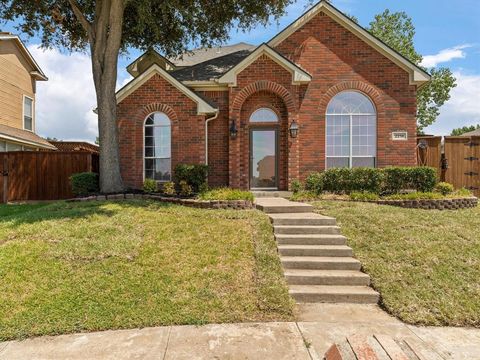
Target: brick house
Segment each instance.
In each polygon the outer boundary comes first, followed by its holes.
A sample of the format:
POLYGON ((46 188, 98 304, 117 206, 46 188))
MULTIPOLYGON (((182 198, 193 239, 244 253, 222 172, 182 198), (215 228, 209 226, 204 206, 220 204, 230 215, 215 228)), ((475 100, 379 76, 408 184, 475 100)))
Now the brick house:
POLYGON ((134 79, 117 92, 119 138, 122 177, 126 185, 135 188, 141 187, 145 178, 153 178, 159 181, 169 180, 176 163, 208 163, 210 186, 226 186, 248 189, 287 189, 294 179, 305 179, 309 173, 331 167, 383 166, 394 165, 416 165, 416 93, 418 88, 430 80, 429 75, 376 38, 328 3, 321 1, 269 41, 259 46, 252 46, 244 43, 211 49, 199 49, 175 59, 166 59, 154 51, 148 51, 126 68, 134 79))

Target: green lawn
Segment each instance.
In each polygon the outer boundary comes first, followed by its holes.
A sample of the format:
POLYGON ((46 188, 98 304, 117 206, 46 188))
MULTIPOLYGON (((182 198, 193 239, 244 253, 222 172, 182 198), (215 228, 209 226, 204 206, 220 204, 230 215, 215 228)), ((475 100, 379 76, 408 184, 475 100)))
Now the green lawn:
POLYGON ((342 228, 342 233, 349 238, 349 244, 353 247, 355 255, 362 262, 364 270, 372 277, 373 285, 381 293, 383 306, 392 314, 409 323, 427 325, 473 326, 480 327, 480 208, 450 211, 408 209, 360 202, 321 201, 313 203, 319 213, 336 217, 342 228))
POLYGON ((16 205, 0 206, 0 340, 4 340, 38 335, 174 324, 199 324, 217 322, 292 320, 292 305, 283 277, 268 217, 257 211, 204 210, 144 201, 118 202, 59 203, 36 205, 16 205))

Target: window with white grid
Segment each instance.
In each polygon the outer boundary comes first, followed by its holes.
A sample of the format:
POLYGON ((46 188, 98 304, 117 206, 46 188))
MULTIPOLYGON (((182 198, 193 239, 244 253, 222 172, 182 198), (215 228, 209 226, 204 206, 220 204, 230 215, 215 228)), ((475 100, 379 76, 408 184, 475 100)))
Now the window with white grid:
POLYGON ((336 95, 330 102, 327 108, 326 117, 326 168, 341 167, 375 167, 376 163, 376 111, 372 103, 368 97, 357 91, 345 91, 336 95))

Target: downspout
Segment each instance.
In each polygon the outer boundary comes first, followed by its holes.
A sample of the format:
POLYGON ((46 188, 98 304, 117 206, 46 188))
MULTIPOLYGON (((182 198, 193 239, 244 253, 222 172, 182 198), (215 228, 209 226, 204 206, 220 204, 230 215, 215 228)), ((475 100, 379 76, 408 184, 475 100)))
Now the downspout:
POLYGON ((208 123, 212 120, 216 119, 217 118, 219 114, 219 110, 217 110, 214 116, 205 120, 205 164, 208 165, 208 123))

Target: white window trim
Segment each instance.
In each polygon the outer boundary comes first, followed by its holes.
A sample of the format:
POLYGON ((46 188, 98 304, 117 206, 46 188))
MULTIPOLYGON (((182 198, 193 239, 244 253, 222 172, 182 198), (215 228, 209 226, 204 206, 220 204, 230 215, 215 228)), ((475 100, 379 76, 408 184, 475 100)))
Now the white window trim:
POLYGON ((34 132, 35 132, 35 102, 34 98, 31 97, 24 94, 22 98, 22 126, 23 130, 34 132), (26 129, 25 126, 25 100, 26 98, 30 99, 32 102, 32 129, 26 129))
MULTIPOLYGON (((155 111, 147 115, 145 119, 144 118, 142 133, 143 131, 143 143, 142 152, 143 172, 142 170, 143 182, 144 182, 146 178, 145 173, 146 170, 145 165, 145 160, 147 159, 145 155, 145 134, 146 122, 150 116, 156 113, 161 113, 163 114, 167 117, 170 122, 170 130, 172 130, 172 121, 168 115, 163 112, 159 111, 155 111)), ((170 134, 170 179, 168 180, 154 180, 158 183, 163 183, 167 182, 172 181, 172 131, 170 134)), ((148 159, 158 159, 155 157, 148 157, 148 159)), ((155 125, 149 125, 147 126, 154 127, 156 126, 155 125)), ((161 126, 156 125, 159 127, 161 126)))
POLYGON ((338 95, 345 92, 357 92, 366 97, 370 102, 375 110, 375 113, 360 113, 338 114, 334 114, 326 112, 325 117, 325 164, 324 168, 328 170, 327 163, 328 158, 349 158, 349 164, 348 168, 353 168, 353 158, 374 158, 374 168, 378 167, 377 166, 378 140, 378 113, 376 107, 374 103, 369 96, 364 93, 354 89, 342 91, 336 94, 332 97, 327 105, 327 109, 331 101, 338 95), (352 132, 353 120, 353 116, 375 116, 375 131, 376 129, 375 138, 375 156, 353 156, 353 139, 352 132), (327 124, 327 116, 349 116, 349 156, 328 156, 327 153, 327 130, 326 132, 327 124))

